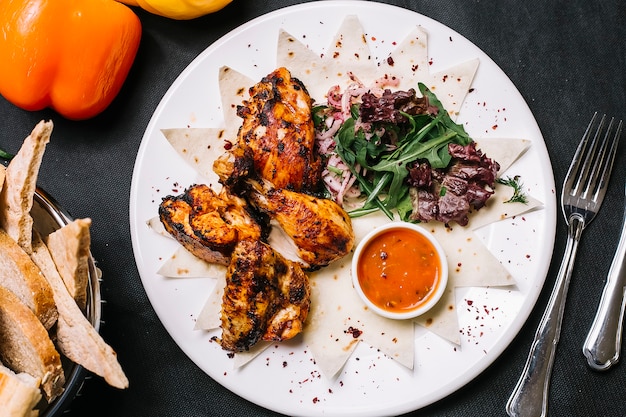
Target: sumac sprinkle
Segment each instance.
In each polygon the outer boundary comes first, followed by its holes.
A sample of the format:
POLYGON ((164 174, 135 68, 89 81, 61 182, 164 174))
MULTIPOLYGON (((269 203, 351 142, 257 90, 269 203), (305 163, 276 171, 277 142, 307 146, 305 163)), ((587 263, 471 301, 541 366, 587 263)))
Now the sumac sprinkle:
POLYGON ((353 335, 351 336, 356 339, 362 335, 362 331, 351 326, 350 326, 346 332, 345 333, 353 335))

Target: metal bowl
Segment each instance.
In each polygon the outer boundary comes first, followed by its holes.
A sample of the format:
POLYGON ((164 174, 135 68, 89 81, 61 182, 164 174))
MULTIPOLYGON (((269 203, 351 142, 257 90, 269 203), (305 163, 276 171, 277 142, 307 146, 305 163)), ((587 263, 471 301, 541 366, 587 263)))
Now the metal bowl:
MULTIPOLYGON (((66 358, 61 355, 66 380, 64 392, 51 403, 42 400, 38 406, 41 417, 54 417, 61 416, 68 408, 75 397, 79 392, 85 379, 89 375, 89 371, 66 358)), ((31 212, 34 222, 34 228, 44 237, 74 220, 47 192, 37 187, 31 212)), ((88 261, 89 269, 89 277, 87 291, 87 300, 85 315, 94 328, 99 331, 101 319, 101 307, 100 284, 101 272, 96 266, 91 254, 88 261)))

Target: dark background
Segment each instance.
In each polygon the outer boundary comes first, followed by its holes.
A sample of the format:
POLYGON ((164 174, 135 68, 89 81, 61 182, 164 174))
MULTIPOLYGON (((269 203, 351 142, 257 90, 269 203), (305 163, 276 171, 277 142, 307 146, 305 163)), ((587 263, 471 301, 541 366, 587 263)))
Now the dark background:
MULTIPOLYGON (((122 417, 156 416, 171 417, 226 415, 270 416, 275 414, 239 398, 208 377, 187 358, 168 335, 153 310, 141 284, 132 253, 128 215, 129 192, 134 161, 144 131, 160 99, 182 70, 203 50, 226 33, 249 20, 276 9, 302 2, 284 1, 237 0, 218 13, 190 21, 175 21, 135 10, 143 23, 143 35, 137 59, 120 94, 106 111, 94 119, 81 122, 68 121, 49 111, 25 112, 0 99, 0 147, 13 152, 40 119, 52 119, 56 125, 41 168, 39 184, 54 196, 74 217, 92 217, 92 251, 104 275, 101 292, 105 301, 101 334, 115 349, 132 385, 124 392, 109 387, 98 376, 87 380, 67 415, 71 417, 95 414, 122 417)), ((551 157, 558 192, 579 139, 592 113, 597 110, 621 118, 625 117, 625 83, 626 4, 621 0, 589 1, 503 0, 419 0, 411 1, 384 1, 422 13, 462 34, 489 55, 512 80, 529 105, 543 133, 551 157)), ((624 180, 626 176, 626 144, 622 143, 610 187, 601 214, 587 229, 581 243, 565 313, 563 331, 556 358, 549 403, 551 416, 626 416, 626 379, 624 363, 603 374, 589 369, 580 350, 593 317, 618 238, 624 207, 624 180)), ((554 281, 565 243, 565 224, 559 212, 556 245, 550 272, 536 307, 525 326, 507 350, 486 371, 455 394, 410 415, 421 416, 505 416, 504 406, 522 370, 531 342, 554 281)))

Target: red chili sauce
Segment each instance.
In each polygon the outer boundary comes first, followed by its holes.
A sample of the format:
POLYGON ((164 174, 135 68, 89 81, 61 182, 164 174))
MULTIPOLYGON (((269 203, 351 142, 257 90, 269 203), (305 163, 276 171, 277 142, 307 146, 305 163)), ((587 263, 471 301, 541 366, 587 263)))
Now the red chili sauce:
POLYGON ((358 266, 358 277, 363 292, 370 301, 382 309, 392 312, 404 312, 412 310, 428 300, 433 293, 440 280, 441 268, 441 261, 435 247, 426 237, 415 231, 404 229, 390 229, 381 233, 363 248, 358 266))

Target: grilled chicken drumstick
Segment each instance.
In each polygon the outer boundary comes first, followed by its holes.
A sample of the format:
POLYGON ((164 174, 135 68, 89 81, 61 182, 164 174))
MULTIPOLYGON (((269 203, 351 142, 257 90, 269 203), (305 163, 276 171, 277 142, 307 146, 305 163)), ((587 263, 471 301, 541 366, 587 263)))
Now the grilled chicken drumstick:
POLYGON ((343 208, 333 201, 285 189, 278 189, 274 187, 267 181, 248 179, 247 183, 250 187, 247 197, 251 204, 277 222, 285 233, 291 238, 296 246, 299 257, 312 269, 325 266, 349 253, 354 245, 355 237, 350 218, 343 208))

